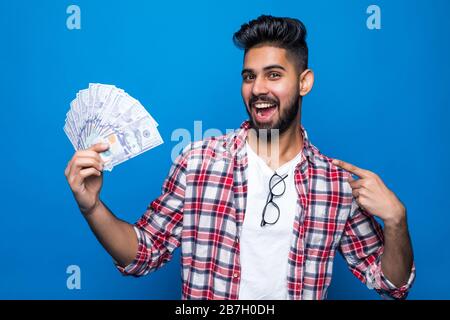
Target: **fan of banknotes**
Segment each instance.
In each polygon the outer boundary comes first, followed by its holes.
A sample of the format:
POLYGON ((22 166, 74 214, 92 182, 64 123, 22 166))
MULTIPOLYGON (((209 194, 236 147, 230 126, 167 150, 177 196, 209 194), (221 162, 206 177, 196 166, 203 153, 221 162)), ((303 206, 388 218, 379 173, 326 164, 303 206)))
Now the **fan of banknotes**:
POLYGON ((89 84, 89 88, 78 92, 75 99, 70 103, 70 109, 67 114, 64 129, 75 150, 84 150, 97 143, 109 143, 110 149, 100 154, 105 164, 104 169, 110 171, 117 165, 163 143, 162 139, 157 129, 158 124, 142 105, 139 101, 130 96, 123 90, 112 85, 98 84, 89 84))

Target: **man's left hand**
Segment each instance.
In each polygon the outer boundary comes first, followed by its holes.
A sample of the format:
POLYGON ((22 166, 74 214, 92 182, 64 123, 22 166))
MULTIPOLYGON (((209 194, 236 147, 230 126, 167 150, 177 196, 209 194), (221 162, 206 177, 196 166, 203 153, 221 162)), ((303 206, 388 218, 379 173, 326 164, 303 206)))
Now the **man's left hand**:
POLYGON ((359 179, 354 179, 351 175, 348 181, 352 189, 352 193, 359 206, 366 211, 382 219, 385 224, 397 225, 404 220, 406 213, 405 207, 391 190, 387 188, 379 176, 372 172, 364 169, 359 168, 349 163, 336 159, 331 162, 341 168, 359 177, 359 179))

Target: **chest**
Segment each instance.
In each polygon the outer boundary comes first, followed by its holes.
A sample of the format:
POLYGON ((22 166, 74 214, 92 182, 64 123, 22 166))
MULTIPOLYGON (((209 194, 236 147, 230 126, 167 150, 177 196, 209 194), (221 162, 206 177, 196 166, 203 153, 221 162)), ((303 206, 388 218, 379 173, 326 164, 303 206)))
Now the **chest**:
MULTIPOLYGON (((207 226, 223 229, 223 232, 239 234, 246 214, 250 207, 258 211, 266 204, 269 186, 261 186, 261 184, 267 183, 266 179, 261 180, 257 172, 252 172, 248 165, 248 160, 243 156, 240 160, 221 159, 197 166, 188 174, 184 208, 185 224, 193 228, 200 228, 207 226)), ((331 173, 324 167, 315 167, 307 162, 296 167, 290 176, 286 196, 280 203, 290 212, 300 212, 296 222, 304 227, 306 231, 310 228, 320 228, 327 232, 335 232, 343 229, 349 214, 352 200, 351 191, 339 175, 331 173)), ((282 200, 275 197, 274 202, 282 200)))

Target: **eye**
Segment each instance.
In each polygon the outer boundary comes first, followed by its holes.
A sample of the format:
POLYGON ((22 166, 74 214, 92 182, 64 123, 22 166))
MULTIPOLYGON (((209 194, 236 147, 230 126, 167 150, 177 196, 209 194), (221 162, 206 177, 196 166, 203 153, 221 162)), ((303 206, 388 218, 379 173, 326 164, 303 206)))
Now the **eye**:
POLYGON ((255 79, 255 75, 250 73, 247 73, 243 75, 243 81, 247 82, 251 81, 255 79))
POLYGON ((281 74, 277 72, 270 72, 269 75, 269 79, 277 79, 281 77, 281 74))

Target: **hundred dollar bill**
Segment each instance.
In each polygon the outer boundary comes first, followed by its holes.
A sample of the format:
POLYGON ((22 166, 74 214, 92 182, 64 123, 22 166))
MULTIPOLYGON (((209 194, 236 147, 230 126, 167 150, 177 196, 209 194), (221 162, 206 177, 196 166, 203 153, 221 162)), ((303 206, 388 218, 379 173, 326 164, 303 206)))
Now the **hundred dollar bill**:
POLYGON ((76 150, 84 150, 97 143, 105 142, 110 145, 109 150, 100 154, 105 163, 105 170, 111 170, 114 166, 143 153, 163 143, 163 140, 157 128, 158 124, 155 120, 139 101, 129 95, 123 90, 111 85, 91 83, 88 88, 78 92, 75 99, 70 104, 70 109, 67 113, 64 128, 63 128, 71 143, 76 150))

